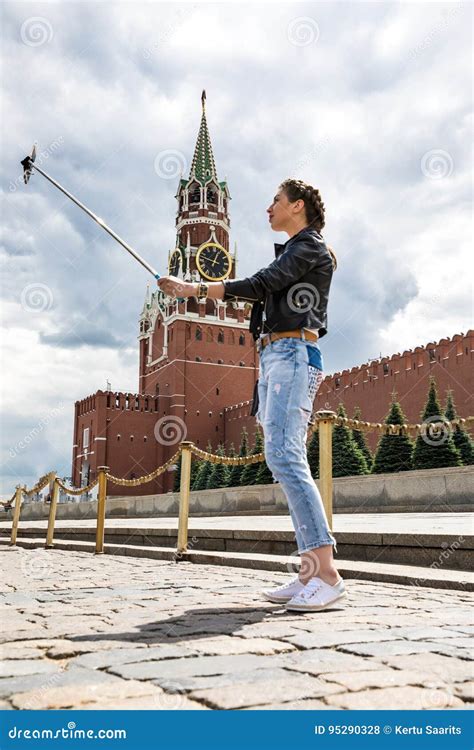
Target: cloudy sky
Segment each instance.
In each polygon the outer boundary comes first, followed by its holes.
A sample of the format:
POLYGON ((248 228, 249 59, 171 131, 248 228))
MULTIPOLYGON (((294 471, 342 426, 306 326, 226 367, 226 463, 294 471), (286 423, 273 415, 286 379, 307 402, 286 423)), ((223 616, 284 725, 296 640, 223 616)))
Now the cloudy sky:
POLYGON ((25 187, 19 162, 38 141, 38 164, 88 205, 164 274, 169 249, 174 246, 175 194, 180 166, 187 173, 199 125, 201 89, 207 89, 207 113, 219 178, 227 178, 231 194, 232 241, 239 243, 238 277, 249 275, 273 259, 273 243, 288 238, 269 229, 265 211, 280 181, 293 175, 319 187, 326 206, 325 237, 339 257, 329 306, 329 332, 321 342, 327 374, 471 328, 471 289, 466 271, 472 236, 470 201, 472 110, 470 69, 472 8, 470 3, 363 2, 234 4, 230 3, 3 3, 2 242, 2 472, 0 492, 9 496, 17 482, 30 484, 47 469, 70 475, 74 401, 110 384, 114 390, 136 390, 138 377, 138 322, 149 274, 71 202, 37 173, 25 187))

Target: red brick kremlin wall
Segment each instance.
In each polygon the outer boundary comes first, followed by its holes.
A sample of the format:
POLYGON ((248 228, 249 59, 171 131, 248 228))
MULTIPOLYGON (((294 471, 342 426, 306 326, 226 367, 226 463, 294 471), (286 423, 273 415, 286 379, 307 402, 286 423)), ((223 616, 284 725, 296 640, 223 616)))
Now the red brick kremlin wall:
MULTIPOLYGON (((418 423, 426 400, 430 374, 435 377, 442 408, 444 408, 447 389, 452 389, 455 403, 459 416, 464 417, 474 415, 473 395, 474 391, 474 330, 434 342, 362 364, 327 376, 322 384, 314 402, 314 411, 325 409, 336 411, 339 403, 343 403, 349 416, 353 416, 354 408, 359 405, 362 412, 361 416, 364 421, 382 422, 388 413, 392 392, 395 391, 407 419, 410 423, 418 423)), ((226 410, 226 439, 238 445, 243 425, 252 436, 256 426, 254 417, 249 416, 251 403, 240 403, 226 410)), ((376 433, 368 433, 368 444, 374 451, 379 437, 376 433)))

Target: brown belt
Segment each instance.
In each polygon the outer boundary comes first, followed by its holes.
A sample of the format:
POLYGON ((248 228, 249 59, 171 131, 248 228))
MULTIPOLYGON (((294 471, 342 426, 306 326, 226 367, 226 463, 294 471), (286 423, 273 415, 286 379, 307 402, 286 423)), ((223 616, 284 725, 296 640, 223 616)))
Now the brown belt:
MULTIPOLYGON (((263 338, 260 338, 257 342, 259 345, 259 350, 264 348, 267 344, 282 338, 290 337, 294 337, 302 339, 302 330, 293 330, 291 331, 285 331, 269 333, 266 333, 263 338)), ((308 331, 304 331, 304 340, 311 341, 317 341, 319 337, 317 334, 308 331)))

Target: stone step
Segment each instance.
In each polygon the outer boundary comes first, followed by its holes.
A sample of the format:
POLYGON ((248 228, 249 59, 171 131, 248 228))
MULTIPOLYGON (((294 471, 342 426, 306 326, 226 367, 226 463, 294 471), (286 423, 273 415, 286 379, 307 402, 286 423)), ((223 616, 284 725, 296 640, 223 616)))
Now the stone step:
MULTIPOLYGON (((456 532, 462 527, 462 533, 454 533, 454 526, 439 534, 439 528, 430 532, 414 528, 413 532, 395 529, 387 522, 387 530, 360 530, 336 530, 337 555, 345 560, 404 565, 420 567, 448 568, 452 570, 472 570, 474 540, 469 523, 465 518, 464 525, 457 523, 456 532)), ((294 530, 271 527, 272 520, 263 526, 257 523, 253 525, 251 519, 238 524, 222 518, 218 526, 212 524, 212 519, 190 519, 188 538, 192 544, 193 551, 253 554, 257 548, 260 555, 293 555, 295 550, 294 530)), ((105 539, 106 543, 122 545, 132 541, 134 545, 164 548, 176 548, 177 530, 177 519, 162 520, 106 519, 105 539)), ((71 539, 93 543, 95 539, 95 521, 85 519, 81 522, 57 521, 55 531, 55 540, 71 539)), ((46 537, 46 523, 22 521, 18 533, 22 538, 46 537)), ((0 537, 10 537, 11 526, 3 523, 0 527, 0 537)))
MULTIPOLYGON (((182 560, 199 564, 210 564, 224 566, 248 568, 259 570, 286 571, 294 575, 299 567, 299 556, 271 554, 192 550, 178 557, 175 548, 111 543, 104 545, 105 554, 138 557, 178 562, 182 560)), ((337 566, 340 573, 344 578, 414 585, 422 587, 468 591, 474 591, 474 574, 462 571, 362 561, 342 560, 337 557, 337 566)), ((57 539, 54 544, 55 549, 93 553, 95 546, 93 542, 74 540, 63 540, 57 539)), ((17 546, 25 548, 44 548, 44 538, 17 539, 17 546)), ((0 546, 8 546, 8 541, 4 538, 0 538, 0 546)))

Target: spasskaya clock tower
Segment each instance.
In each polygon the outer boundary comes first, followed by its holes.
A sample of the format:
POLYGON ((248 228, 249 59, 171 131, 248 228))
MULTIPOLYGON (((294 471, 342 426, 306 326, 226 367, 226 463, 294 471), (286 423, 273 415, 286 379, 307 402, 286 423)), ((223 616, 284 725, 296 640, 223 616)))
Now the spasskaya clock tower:
MULTIPOLYGON (((156 466, 164 463, 175 451, 180 440, 189 439, 205 449, 209 439, 213 447, 225 439, 224 407, 251 399, 255 382, 258 376, 258 357, 248 326, 251 304, 242 300, 208 300, 200 303, 192 297, 179 302, 166 296, 156 287, 152 291, 148 287, 140 320, 139 393, 155 397, 157 405, 157 426, 154 431, 157 444, 156 466)), ((229 191, 226 180, 219 182, 206 117, 206 95, 203 90, 201 120, 189 176, 179 180, 177 192, 176 246, 168 251, 168 273, 187 281, 213 281, 236 277, 237 248, 230 252, 229 191)), ((156 265, 161 268, 167 264, 162 262, 156 265)))

